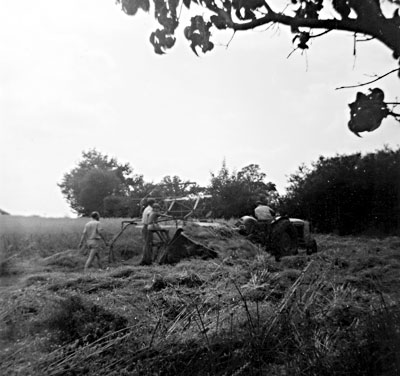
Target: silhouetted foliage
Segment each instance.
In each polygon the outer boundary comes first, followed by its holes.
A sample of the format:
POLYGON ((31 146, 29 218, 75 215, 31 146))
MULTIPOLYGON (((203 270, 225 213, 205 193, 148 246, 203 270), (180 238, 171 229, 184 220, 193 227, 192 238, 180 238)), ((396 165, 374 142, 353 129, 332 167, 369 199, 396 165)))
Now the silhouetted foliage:
POLYGON ((290 184, 285 200, 285 208, 291 215, 310 219, 320 232, 337 232, 342 235, 363 233, 386 234, 400 233, 400 149, 394 150, 386 147, 382 150, 364 155, 357 153, 349 155, 339 155, 329 158, 321 157, 308 168, 302 165, 297 172, 289 177, 290 184))
POLYGON ((109 196, 116 197, 129 197, 131 192, 131 187, 135 186, 141 183, 143 179, 141 176, 132 176, 132 168, 127 164, 119 164, 116 159, 107 157, 94 149, 82 153, 82 159, 74 169, 64 175, 62 181, 58 185, 61 189, 62 193, 73 210, 79 214, 88 215, 93 211, 99 211, 101 215, 116 216, 110 210, 110 198, 106 211, 104 205, 104 199, 109 196))
POLYGON ((190 23, 183 32, 195 54, 197 48, 204 53, 213 49, 214 45, 211 41, 212 34, 209 29, 217 30, 248 31, 264 25, 276 23, 288 26, 296 36, 292 41, 297 43, 297 48, 304 49, 309 48, 309 39, 315 37, 309 32, 318 29, 346 31, 352 33, 358 33, 375 38, 392 50, 394 59, 399 59, 400 53, 400 32, 399 28, 400 20, 398 12, 399 3, 393 0, 389 11, 394 11, 392 18, 387 15, 387 10, 382 6, 383 0, 333 0, 329 1, 315 0, 289 0, 283 10, 273 10, 279 6, 271 0, 227 0, 223 1, 207 0, 117 0, 124 12, 129 15, 135 15, 140 8, 145 12, 152 12, 160 28, 151 34, 150 40, 154 47, 156 53, 162 54, 175 45, 175 32, 179 24, 183 4, 191 15, 190 23))
POLYGON ((358 133, 367 131, 370 132, 376 130, 381 124, 384 118, 390 115, 394 116, 395 118, 399 118, 400 114, 395 113, 389 109, 387 103, 384 102, 384 94, 382 90, 378 88, 370 89, 370 93, 367 95, 358 91, 355 102, 349 104, 351 118, 348 124, 349 129, 356 135, 360 137, 358 133))
POLYGON ((203 189, 197 185, 197 183, 189 181, 183 181, 180 177, 176 176, 172 176, 166 175, 160 182, 157 186, 158 192, 164 197, 177 197, 184 196, 197 193, 203 189))
POLYGON ((139 217, 146 198, 154 198, 161 203, 163 198, 184 196, 201 192, 206 189, 198 186, 196 182, 185 181, 177 176, 165 176, 159 183, 145 182, 142 175, 133 175, 129 164, 119 164, 115 158, 110 158, 94 149, 82 153, 82 158, 77 167, 65 174, 62 180, 58 185, 70 206, 76 213, 87 216, 93 211, 98 211, 103 217, 139 217))
POLYGON ((103 199, 104 215, 106 217, 115 217, 122 218, 135 217, 139 216, 138 202, 130 197, 122 196, 111 195, 107 196, 103 199))
POLYGON ((208 192, 212 195, 211 204, 214 216, 226 218, 237 217, 247 214, 253 214, 256 201, 265 199, 272 192, 276 192, 275 184, 270 182, 265 183, 266 174, 260 171, 259 165, 255 164, 248 165, 237 172, 230 172, 226 166, 224 161, 221 169, 217 174, 211 173, 211 182, 208 188, 208 192))
MULTIPOLYGON (((135 15, 140 8, 145 12, 152 13, 160 27, 150 35, 150 40, 157 54, 164 54, 175 45, 176 40, 175 35, 180 22, 185 22, 184 35, 189 42, 192 50, 196 55, 211 51, 216 46, 212 41, 212 35, 219 31, 227 30, 233 33, 251 30, 275 24, 287 26, 294 35, 292 42, 295 50, 306 50, 310 48, 310 42, 312 38, 320 37, 331 31, 344 31, 351 34, 357 43, 356 35, 363 35, 379 41, 391 51, 394 59, 400 64, 400 4, 398 0, 293 0, 282 3, 271 0, 152 0, 115 0, 126 14, 135 15), (182 17, 182 12, 185 8, 190 17, 182 17)), ((349 127, 357 136, 359 132, 376 130, 385 116, 391 115, 398 119, 399 115, 392 112, 374 110, 374 102, 364 101, 362 114, 374 112, 375 120, 367 125, 361 124, 359 120, 366 117, 360 115, 357 120, 354 116, 355 111, 353 107, 349 127), (366 107, 371 107, 371 111, 367 111, 366 107)), ((397 71, 400 78, 400 69, 394 69, 391 73, 397 71)))

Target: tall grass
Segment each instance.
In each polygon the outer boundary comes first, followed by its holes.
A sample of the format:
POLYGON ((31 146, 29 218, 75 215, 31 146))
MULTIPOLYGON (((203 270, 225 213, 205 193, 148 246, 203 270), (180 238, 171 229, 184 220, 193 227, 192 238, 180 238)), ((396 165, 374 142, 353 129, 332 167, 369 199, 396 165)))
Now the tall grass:
MULTIPOLYGON (((49 218, 33 217, 11 216, 0 216, 0 243, 3 255, 6 251, 14 256, 20 256, 24 257, 35 256, 46 257, 55 253, 70 249, 76 249, 78 245, 85 223, 90 219, 86 218, 71 219, 67 218, 49 218)), ((139 230, 131 226, 118 240, 115 247, 116 251, 128 253, 138 253, 141 243, 139 230)), ((115 218, 111 219, 100 219, 106 234, 107 239, 111 240, 116 233, 120 230, 122 219, 115 218)))
MULTIPOLYGON (((400 375, 400 310, 398 298, 400 261, 399 238, 382 239, 318 237, 320 252, 309 257, 305 254, 284 258, 278 263, 266 253, 250 247, 230 233, 192 227, 191 234, 217 249, 221 257, 213 261, 186 260, 172 267, 156 265, 150 267, 114 265, 115 269, 89 275, 76 274, 73 268, 58 274, 50 263, 48 269, 31 275, 15 288, 3 292, 0 310, 0 345, 3 340, 11 350, 0 352, 0 373, 24 375, 161 375, 165 376, 242 375, 344 375, 400 375), (20 364, 16 373, 12 373, 16 363, 20 364)), ((8 261, 35 255, 47 257, 65 249, 75 248, 87 219, 53 219, 9 217, 0 219, 0 234, 8 261)), ((139 229, 132 227, 125 235, 126 247, 134 247, 135 241, 141 244, 139 229)), ((110 238, 119 231, 121 219, 101 221, 110 238)))
POLYGON ((14 266, 15 256, 12 252, 11 246, 2 238, 0 238, 0 277, 12 275, 14 271, 14 266))
MULTIPOLYGON (((333 286, 327 269, 314 278, 316 270, 310 262, 287 289, 275 306, 268 302, 268 296, 260 300, 245 291, 258 288, 261 284, 273 287, 277 282, 275 273, 267 273, 252 279, 252 284, 240 287, 233 279, 229 282, 236 292, 228 302, 221 294, 214 296, 210 292, 203 294, 189 294, 175 288, 175 294, 172 293, 174 281, 160 285, 160 279, 154 281, 151 311, 156 315, 147 329, 133 325, 114 333, 106 333, 94 342, 83 346, 63 347, 54 351, 38 366, 40 370, 50 374, 64 374, 66 364, 71 372, 93 375, 188 375, 308 375, 352 375, 356 376, 397 375, 400 371, 400 358, 398 352, 400 341, 400 308, 398 304, 389 304, 382 296, 377 295, 367 303, 360 301, 362 291, 342 285, 333 286)), ((199 278, 192 275, 178 283, 199 282, 199 278)))

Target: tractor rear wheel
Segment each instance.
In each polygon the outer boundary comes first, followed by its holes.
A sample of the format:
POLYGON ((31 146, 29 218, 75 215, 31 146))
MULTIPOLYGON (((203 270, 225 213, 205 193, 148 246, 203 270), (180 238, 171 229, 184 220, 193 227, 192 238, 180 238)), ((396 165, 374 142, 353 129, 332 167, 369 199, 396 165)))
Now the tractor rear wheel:
POLYGON ((285 256, 294 255, 298 253, 298 248, 297 233, 295 228, 288 219, 283 219, 278 222, 272 225, 271 244, 271 252, 275 257, 276 261, 278 261, 285 256))

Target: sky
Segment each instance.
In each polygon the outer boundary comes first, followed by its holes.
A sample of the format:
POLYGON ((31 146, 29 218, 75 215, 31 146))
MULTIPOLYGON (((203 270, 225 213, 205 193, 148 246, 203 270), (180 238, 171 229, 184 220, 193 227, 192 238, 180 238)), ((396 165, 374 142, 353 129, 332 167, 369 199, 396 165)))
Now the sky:
MULTIPOLYGON (((82 152, 93 148, 123 163, 128 163, 149 182, 159 182, 166 174, 208 185, 211 172, 218 172, 224 160, 229 170, 238 170, 250 164, 258 164, 267 177, 283 193, 290 175, 302 164, 309 165, 320 156, 372 152, 386 146, 398 149, 400 142, 400 125, 388 118, 377 131, 357 137, 348 130, 349 110, 347 104, 354 101, 357 89, 335 90, 339 86, 362 83, 396 68, 396 63, 388 49, 376 41, 357 43, 355 56, 353 35, 341 32, 332 32, 321 38, 314 38, 307 53, 293 52, 292 37, 285 26, 264 28, 244 33, 237 33, 229 44, 232 34, 214 32, 215 50, 198 58, 191 50, 179 28, 177 45, 164 56, 156 55, 148 38, 156 27, 151 17, 142 13, 134 17, 127 16, 113 0, 0 0, 0 208, 12 214, 54 217, 74 216, 57 185, 65 174, 72 170, 81 159, 82 152)), ((400 80, 391 75, 374 84, 358 89, 366 92, 369 87, 379 86, 384 90, 388 101, 398 100, 400 80)))

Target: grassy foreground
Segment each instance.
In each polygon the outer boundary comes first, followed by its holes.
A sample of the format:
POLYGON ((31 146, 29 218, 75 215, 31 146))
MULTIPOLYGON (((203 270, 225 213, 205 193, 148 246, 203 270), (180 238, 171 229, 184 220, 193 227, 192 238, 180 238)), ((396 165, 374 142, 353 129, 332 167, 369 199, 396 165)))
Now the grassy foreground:
MULTIPOLYGON (((302 252, 297 256, 284 258, 280 263, 225 227, 217 231, 190 225, 186 231, 193 237, 218 251, 220 258, 212 260, 184 260, 174 266, 137 266, 141 249, 140 230, 132 228, 121 238, 116 247, 118 262, 107 264, 107 254, 103 254, 105 270, 94 269, 89 275, 81 274, 86 256, 76 249, 85 219, 55 219, 0 217, 0 374, 11 375, 299 375, 400 375, 400 238, 374 239, 317 235, 320 251, 309 257, 302 252)), ((103 221, 110 238, 119 230, 121 220, 103 221)))

